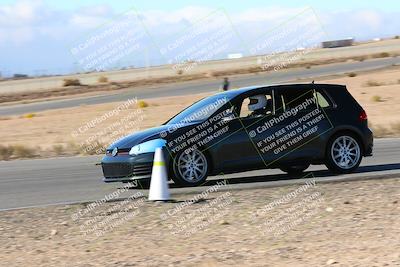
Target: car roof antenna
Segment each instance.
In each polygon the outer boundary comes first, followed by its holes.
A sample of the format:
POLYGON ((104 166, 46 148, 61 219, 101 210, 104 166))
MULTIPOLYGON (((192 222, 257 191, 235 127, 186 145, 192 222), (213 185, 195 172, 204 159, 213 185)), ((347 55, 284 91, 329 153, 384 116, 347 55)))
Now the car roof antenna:
POLYGON ((314 84, 314 80, 313 79, 312 84, 314 84))

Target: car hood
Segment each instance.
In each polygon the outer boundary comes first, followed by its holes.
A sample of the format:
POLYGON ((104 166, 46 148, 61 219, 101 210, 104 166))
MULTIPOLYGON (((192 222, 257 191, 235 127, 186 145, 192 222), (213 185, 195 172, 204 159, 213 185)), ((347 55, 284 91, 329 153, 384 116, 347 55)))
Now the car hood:
POLYGON ((151 128, 138 132, 133 133, 118 140, 111 144, 107 149, 107 150, 111 150, 116 147, 121 148, 130 148, 136 145, 144 142, 147 141, 155 139, 160 138, 160 133, 169 131, 168 130, 168 129, 179 128, 183 128, 197 123, 191 123, 193 124, 188 124, 177 126, 179 125, 163 125, 156 127, 151 128))
POLYGON ((136 132, 127 136, 124 137, 116 141, 109 146, 108 149, 112 149, 116 147, 121 148, 130 148, 145 141, 154 139, 158 138, 159 134, 164 131, 167 131, 169 126, 167 125, 163 125, 161 126, 152 128, 144 130, 145 131, 136 132))

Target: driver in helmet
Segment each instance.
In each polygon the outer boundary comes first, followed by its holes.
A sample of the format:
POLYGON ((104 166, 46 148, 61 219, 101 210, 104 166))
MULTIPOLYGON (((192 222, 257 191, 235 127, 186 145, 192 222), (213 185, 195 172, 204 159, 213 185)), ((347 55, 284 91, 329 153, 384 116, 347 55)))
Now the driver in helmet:
POLYGON ((266 114, 267 103, 267 99, 265 95, 256 95, 254 96, 249 97, 249 98, 250 101, 248 105, 248 109, 253 112, 249 114, 248 117, 258 117, 265 116, 266 114))

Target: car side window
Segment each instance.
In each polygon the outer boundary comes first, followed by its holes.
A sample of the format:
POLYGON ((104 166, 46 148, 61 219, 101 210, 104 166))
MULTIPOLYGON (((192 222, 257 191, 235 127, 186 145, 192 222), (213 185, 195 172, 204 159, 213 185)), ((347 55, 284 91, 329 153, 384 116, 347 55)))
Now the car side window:
POLYGON ((240 110, 240 116, 241 118, 246 117, 252 112, 248 109, 248 104, 250 103, 250 99, 249 98, 245 98, 242 103, 240 110))
POLYGON ((256 94, 248 97, 243 100, 241 105, 240 112, 240 118, 249 118, 253 116, 257 113, 258 115, 256 116, 260 117, 266 115, 270 115, 273 113, 274 109, 274 105, 272 95, 272 93, 269 93, 265 94, 256 94), (266 106, 261 110, 251 110, 250 111, 249 106, 251 103, 251 98, 257 96, 261 96, 259 97, 265 96, 266 104, 265 102, 266 106))
POLYGON ((285 90, 280 90, 277 95, 278 99, 280 100, 280 104, 277 110, 277 113, 282 113, 286 111, 294 108, 304 104, 305 102, 304 108, 300 111, 305 112, 310 111, 316 108, 317 106, 315 102, 315 97, 314 90, 310 89, 305 90, 293 88, 285 90))

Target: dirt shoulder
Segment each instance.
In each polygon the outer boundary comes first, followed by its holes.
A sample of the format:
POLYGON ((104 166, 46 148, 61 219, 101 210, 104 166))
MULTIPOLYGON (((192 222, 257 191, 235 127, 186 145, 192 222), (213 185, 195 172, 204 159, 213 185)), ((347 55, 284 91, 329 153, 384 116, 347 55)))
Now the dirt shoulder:
MULTIPOLYGON (((99 204, 96 208, 88 204, 27 209, 0 212, 0 262, 6 266, 218 266, 398 266, 400 259, 400 178, 326 184, 310 183, 302 185, 246 190, 230 191, 228 186, 214 187, 214 193, 210 190, 201 195, 174 195, 178 203, 154 203, 138 198, 129 201, 99 204), (190 201, 196 199, 196 203, 185 206, 182 201, 190 201)), ((139 191, 131 190, 132 195, 140 196, 139 191)))

